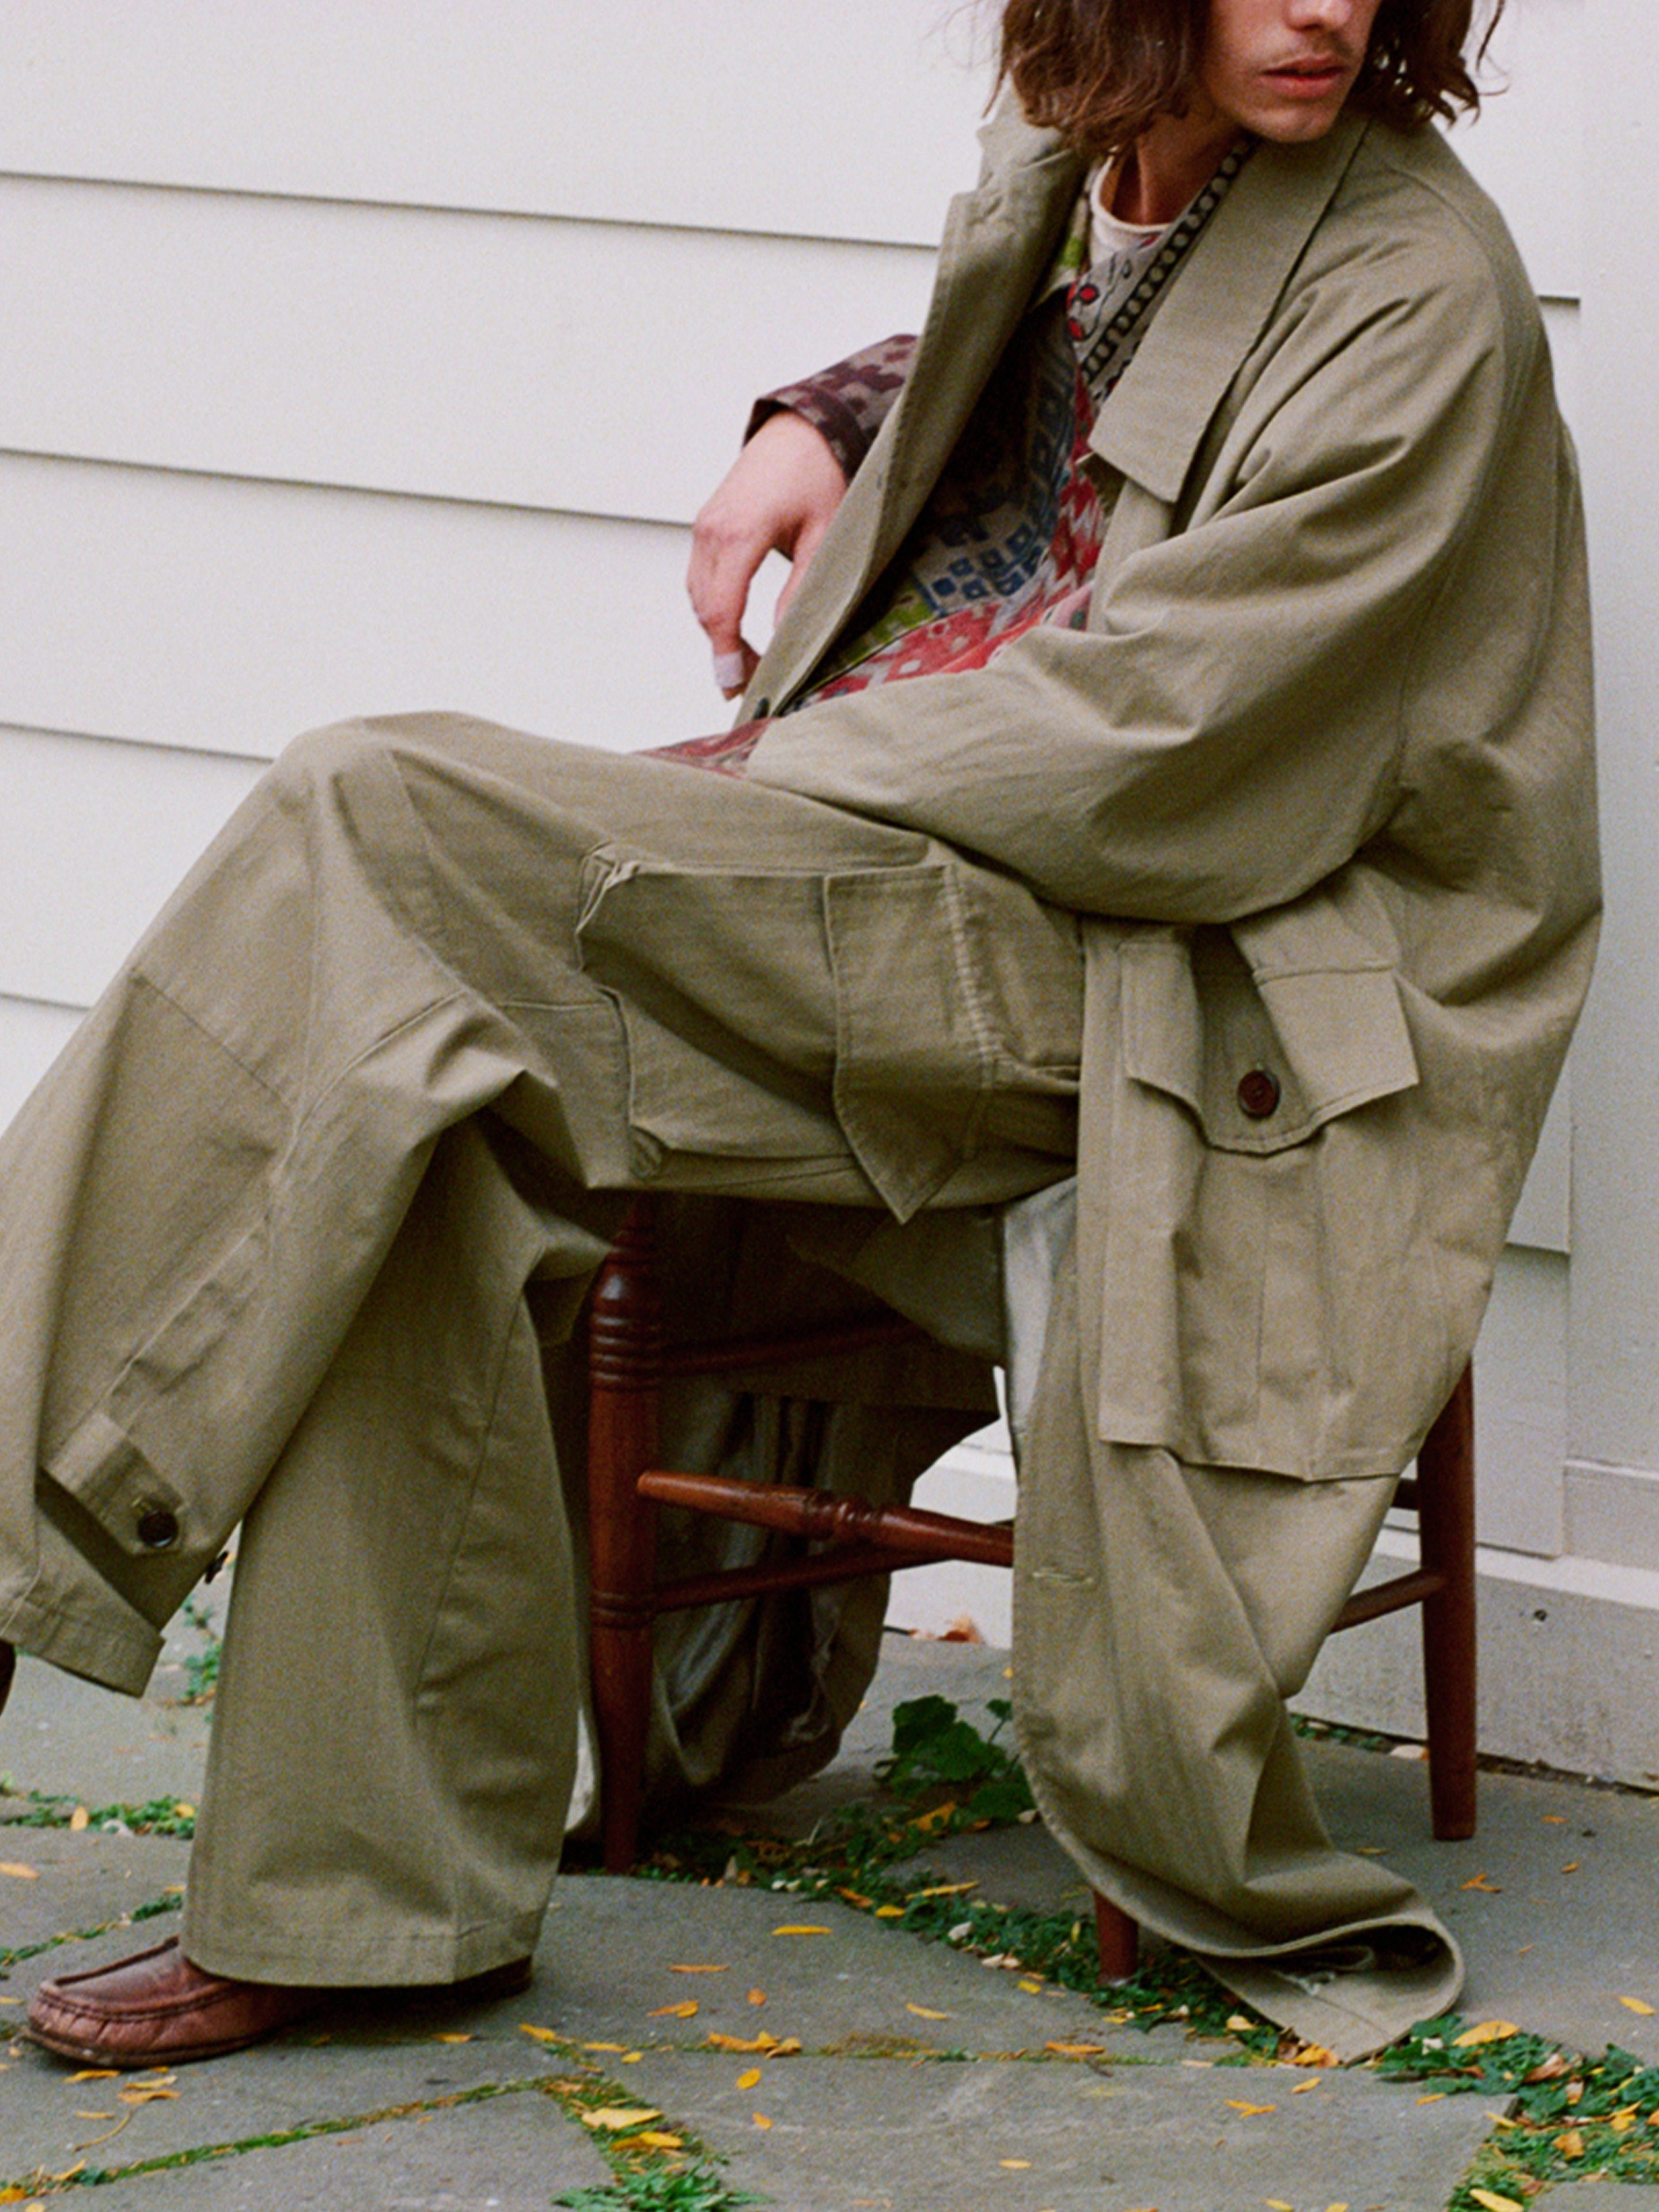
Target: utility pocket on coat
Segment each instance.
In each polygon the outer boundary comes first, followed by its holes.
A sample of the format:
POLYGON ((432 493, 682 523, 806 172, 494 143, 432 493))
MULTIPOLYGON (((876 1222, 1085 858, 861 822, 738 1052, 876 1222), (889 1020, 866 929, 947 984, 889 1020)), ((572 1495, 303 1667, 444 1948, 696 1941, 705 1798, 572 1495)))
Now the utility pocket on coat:
POLYGON ((1352 933, 1326 946, 1322 965, 1277 966, 1256 924, 1199 927, 1188 939, 1156 932, 1123 945, 1122 1040, 1125 1070, 1133 1079, 1180 1098, 1197 1118, 1208 1145, 1225 1152, 1267 1154, 1303 1143, 1337 1115, 1417 1085, 1418 1067, 1393 971, 1352 933), (1255 963, 1247 958, 1239 940, 1270 956, 1255 963))
POLYGON ((1121 1090, 1110 1113, 1104 1237, 1095 1273, 1102 1285, 1100 1433, 1123 1442, 1161 1443, 1194 1463, 1249 1468, 1306 1479, 1396 1470, 1451 1386, 1443 1294, 1428 1199, 1417 1066, 1394 974, 1374 953, 1322 933, 1322 967, 1281 957, 1285 945, 1218 927, 1138 933, 1120 941, 1121 1090))

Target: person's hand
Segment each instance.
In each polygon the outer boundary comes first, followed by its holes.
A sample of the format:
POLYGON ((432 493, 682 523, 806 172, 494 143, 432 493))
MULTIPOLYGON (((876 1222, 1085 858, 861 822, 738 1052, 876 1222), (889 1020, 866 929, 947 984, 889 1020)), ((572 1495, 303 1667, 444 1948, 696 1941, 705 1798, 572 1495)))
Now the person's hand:
POLYGON ((752 579, 769 552, 779 551, 791 562, 791 571, 777 605, 781 614, 797 589, 847 489, 847 479, 826 439, 801 416, 786 410, 771 416, 745 445, 734 466, 696 519, 687 583, 693 610, 713 648, 716 682, 727 698, 741 694, 759 659, 741 633, 752 579))

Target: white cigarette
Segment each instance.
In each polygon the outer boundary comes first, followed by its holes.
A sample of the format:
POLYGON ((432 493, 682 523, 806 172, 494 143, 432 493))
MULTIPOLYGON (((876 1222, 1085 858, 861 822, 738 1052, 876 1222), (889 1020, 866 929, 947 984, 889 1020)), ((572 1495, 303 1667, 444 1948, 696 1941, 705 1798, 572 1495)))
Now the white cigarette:
POLYGON ((747 679, 747 665, 745 657, 741 649, 714 654, 714 673, 716 684, 723 691, 744 688, 747 679))

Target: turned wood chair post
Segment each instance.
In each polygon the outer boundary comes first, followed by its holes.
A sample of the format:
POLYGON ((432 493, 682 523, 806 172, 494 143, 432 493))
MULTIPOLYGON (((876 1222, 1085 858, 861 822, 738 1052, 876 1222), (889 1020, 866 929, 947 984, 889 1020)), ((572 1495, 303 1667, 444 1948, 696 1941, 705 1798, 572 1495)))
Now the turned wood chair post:
POLYGON ((1444 1841, 1473 1836, 1476 1823, 1477 1686, 1474 1609, 1468 1595, 1474 1589, 1475 1562, 1474 1392, 1471 1364, 1428 1434, 1419 1456, 1416 1499, 1421 1560, 1441 1577, 1443 1587, 1423 1601, 1422 1627, 1432 1832, 1444 1841))
POLYGON ((596 1735, 601 1748, 602 1852, 606 1870, 621 1873, 632 1865, 640 1813, 652 1695, 656 1515, 637 1495, 637 1480, 658 1458, 658 1415, 663 1340, 662 1304, 656 1277, 656 1230, 650 1206, 641 1201, 630 1210, 595 1281, 589 1316, 591 1528, 591 1664, 596 1735))

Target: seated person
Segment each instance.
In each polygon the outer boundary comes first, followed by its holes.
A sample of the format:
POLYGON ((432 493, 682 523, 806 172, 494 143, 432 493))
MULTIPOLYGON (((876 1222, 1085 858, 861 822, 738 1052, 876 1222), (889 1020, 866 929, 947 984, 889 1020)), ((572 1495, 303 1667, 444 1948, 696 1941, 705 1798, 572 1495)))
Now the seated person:
MULTIPOLYGON (((1008 0, 983 181, 953 210, 927 326, 775 398, 695 534, 692 595, 744 719, 729 738, 617 757, 444 715, 345 725, 293 746, 198 864, 4 1140, 0 1190, 0 1636, 54 1662, 136 1693, 167 1620, 243 1522, 211 1753, 179 1942, 39 1992, 30 2029, 48 2049, 89 2063, 177 2063, 253 2041, 345 1985, 517 1986, 527 1975, 570 1802, 580 1687, 580 1549, 562 1486, 582 1447, 568 1331, 630 1192, 663 1191, 704 1300, 810 1299, 860 1283, 928 1321, 946 1346, 800 1395, 682 1408, 716 1456, 898 1494, 949 1436, 984 1418, 986 1356, 1001 1352, 991 1212, 1079 1177, 1025 1421, 1016 1574, 1015 1692, 1022 1748, 1042 1814, 1093 1886, 1289 2020, 1338 1942, 1363 1960, 1341 1999, 1375 2042, 1455 1995, 1455 1951, 1407 1883, 1328 1843, 1302 1776, 1285 1708, 1367 1555, 1397 1478, 1462 1370, 1589 971, 1596 905, 1582 518, 1535 302, 1499 219, 1431 125, 1473 100, 1468 0, 1008 0), (740 632, 750 580, 769 549, 793 558, 792 600, 758 665, 740 632)), ((759 1617, 698 1666, 670 1655, 654 1771, 665 1788, 743 1768, 783 1780, 826 1756, 874 1658, 870 1595, 759 1617)))

